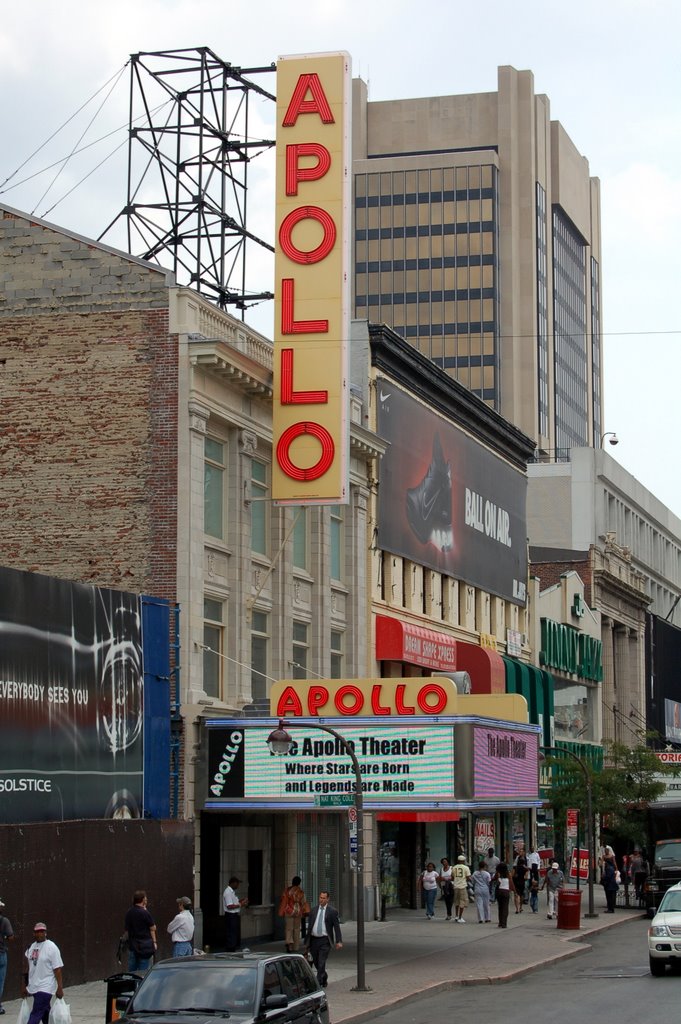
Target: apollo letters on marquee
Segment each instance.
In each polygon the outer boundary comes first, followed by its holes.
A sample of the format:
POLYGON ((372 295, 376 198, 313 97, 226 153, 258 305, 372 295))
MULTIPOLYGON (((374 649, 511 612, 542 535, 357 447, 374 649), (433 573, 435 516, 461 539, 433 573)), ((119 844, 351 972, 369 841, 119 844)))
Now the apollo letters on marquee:
POLYGON ((277 65, 277 150, 273 433, 272 498, 281 504, 344 503, 348 498, 347 350, 349 330, 349 224, 351 187, 349 161, 350 58, 345 52, 281 58, 277 65))

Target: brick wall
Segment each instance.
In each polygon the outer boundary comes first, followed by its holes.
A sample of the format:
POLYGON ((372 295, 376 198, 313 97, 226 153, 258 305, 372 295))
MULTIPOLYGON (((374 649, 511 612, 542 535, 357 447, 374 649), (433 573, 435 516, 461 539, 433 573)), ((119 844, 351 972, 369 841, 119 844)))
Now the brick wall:
POLYGON ((543 591, 559 582, 562 575, 572 571, 576 572, 584 584, 584 598, 589 608, 593 606, 592 584, 593 580, 591 564, 587 561, 539 562, 532 562, 530 566, 530 575, 540 577, 540 590, 543 591))
POLYGON ((168 285, 166 273, 41 224, 6 214, 0 220, 0 518, 0 564, 175 599, 176 593, 177 469, 177 339, 168 335, 168 285))

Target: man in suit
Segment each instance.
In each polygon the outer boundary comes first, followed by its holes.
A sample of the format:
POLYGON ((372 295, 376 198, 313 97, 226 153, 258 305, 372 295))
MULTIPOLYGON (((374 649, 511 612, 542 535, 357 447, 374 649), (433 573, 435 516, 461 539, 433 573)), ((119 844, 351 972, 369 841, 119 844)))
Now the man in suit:
POLYGON ((329 902, 329 892, 322 890, 319 895, 319 903, 311 909, 308 919, 306 948, 309 948, 316 971, 319 984, 325 988, 329 980, 326 971, 326 962, 333 942, 337 950, 342 949, 342 937, 338 912, 329 902))

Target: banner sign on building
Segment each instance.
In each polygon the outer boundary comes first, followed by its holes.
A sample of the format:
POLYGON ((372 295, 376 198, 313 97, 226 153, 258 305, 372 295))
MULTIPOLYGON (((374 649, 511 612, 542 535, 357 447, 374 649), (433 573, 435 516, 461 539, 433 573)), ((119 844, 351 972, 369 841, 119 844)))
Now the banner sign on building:
POLYGON ((351 75, 349 54, 333 53, 280 58, 277 68, 276 223, 272 497, 282 504, 343 503, 348 500, 347 350, 349 331, 350 128, 349 123, 351 75))
MULTIPOLYGON (((324 806, 343 806, 335 802, 355 792, 355 774, 351 760, 340 739, 303 722, 290 727, 292 742, 288 756, 271 755, 266 741, 274 725, 263 726, 262 721, 236 719, 207 722, 208 746, 206 809, 256 807, 301 809, 324 806)), ((459 774, 468 779, 468 741, 458 750, 458 729, 480 727, 473 722, 455 726, 452 718, 432 724, 428 721, 367 718, 343 726, 342 739, 351 744, 360 767, 365 806, 376 809, 456 808, 459 803, 464 807, 467 798, 460 795, 459 774)), ((519 757, 500 757, 495 760, 496 780, 475 788, 475 799, 492 800, 499 806, 539 806, 535 757, 534 787, 526 784, 525 771, 519 767, 519 757)), ((485 730, 501 747, 512 736, 514 743, 527 742, 528 747, 537 748, 536 726, 505 730, 485 730)), ((473 770, 476 779, 485 780, 487 764, 480 760, 473 770)))
POLYGON ((522 473, 386 379, 377 378, 377 433, 391 444, 379 466, 380 482, 378 504, 378 547, 464 581, 519 605, 525 605, 527 572, 526 479, 522 473))
POLYGON ((137 595, 99 588, 20 571, 0 569, 0 822, 9 823, 142 815, 143 792, 143 678, 140 606, 137 595))

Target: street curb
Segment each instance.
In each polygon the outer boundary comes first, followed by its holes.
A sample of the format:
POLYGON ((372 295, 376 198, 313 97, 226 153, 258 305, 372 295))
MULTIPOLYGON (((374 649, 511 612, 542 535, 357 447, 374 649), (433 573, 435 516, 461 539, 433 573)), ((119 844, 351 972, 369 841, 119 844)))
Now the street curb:
MULTIPOLYGON (((331 1024, 362 1024, 366 1021, 374 1021, 377 1015, 420 1000, 425 996, 429 996, 463 987, 504 984, 520 978, 540 969, 591 951, 591 945, 587 940, 592 936, 636 918, 629 917, 605 922, 578 934, 567 934, 560 937, 564 943, 580 943, 533 964, 526 964, 503 974, 455 979, 449 979, 428 985, 404 995, 395 997, 358 1013, 339 1017, 331 1013, 331 1024)), ((330 986, 328 991, 330 1010, 333 1004, 333 992, 330 986)), ((363 995, 357 991, 356 996, 363 995)))

